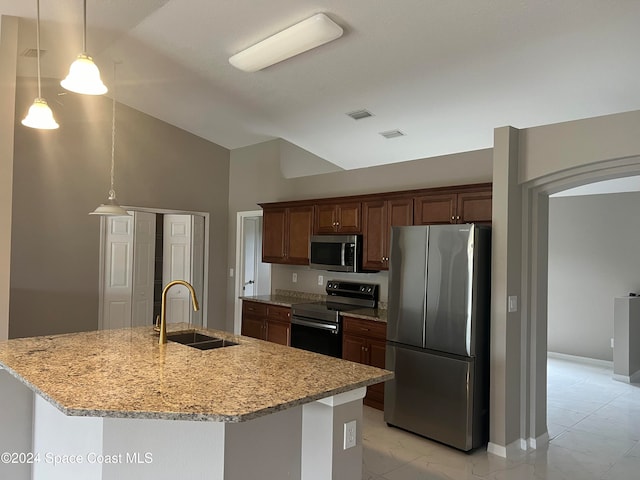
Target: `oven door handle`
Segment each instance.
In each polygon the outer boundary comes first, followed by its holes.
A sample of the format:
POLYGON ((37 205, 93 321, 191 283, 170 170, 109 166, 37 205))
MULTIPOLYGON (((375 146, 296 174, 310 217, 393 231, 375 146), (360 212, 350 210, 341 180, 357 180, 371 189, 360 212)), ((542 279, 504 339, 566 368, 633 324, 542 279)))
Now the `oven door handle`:
POLYGON ((296 316, 292 317, 291 322, 293 324, 319 329, 326 330, 330 331, 335 334, 339 333, 339 324, 328 324, 315 322, 302 319, 296 316))

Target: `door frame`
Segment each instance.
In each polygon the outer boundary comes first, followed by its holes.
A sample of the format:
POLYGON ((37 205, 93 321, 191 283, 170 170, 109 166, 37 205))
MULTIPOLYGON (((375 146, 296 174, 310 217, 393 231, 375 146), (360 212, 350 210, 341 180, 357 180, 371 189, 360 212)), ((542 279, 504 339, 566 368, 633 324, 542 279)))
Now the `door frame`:
MULTIPOLYGON (((206 212, 143 207, 131 206, 124 205, 121 207, 128 211, 138 211, 159 214, 176 214, 195 215, 204 217, 205 224, 204 233, 204 239, 203 274, 204 278, 203 283, 203 298, 198 299, 202 315, 203 328, 208 328, 209 275, 209 250, 210 234, 209 230, 210 220, 210 213, 206 212)), ((105 217, 100 217, 99 263, 99 276, 98 329, 102 330, 104 327, 103 310, 104 270, 105 241, 106 225, 105 217)))
MULTIPOLYGON (((241 334, 242 310, 242 299, 243 291, 242 278, 244 251, 244 219, 250 217, 263 217, 263 210, 255 210, 253 211, 247 211, 237 212, 236 225, 236 250, 234 292, 234 317, 233 334, 241 334)), ((268 268, 270 278, 271 272, 271 264, 268 268)))

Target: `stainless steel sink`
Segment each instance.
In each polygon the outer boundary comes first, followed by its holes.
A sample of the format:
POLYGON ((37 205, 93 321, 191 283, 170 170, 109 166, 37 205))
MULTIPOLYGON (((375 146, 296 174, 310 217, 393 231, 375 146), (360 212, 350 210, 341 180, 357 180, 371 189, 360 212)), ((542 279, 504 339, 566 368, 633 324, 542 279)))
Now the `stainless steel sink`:
POLYGON ((216 337, 211 336, 194 331, 181 331, 183 332, 167 333, 167 340, 202 350, 207 350, 237 345, 237 343, 216 337))

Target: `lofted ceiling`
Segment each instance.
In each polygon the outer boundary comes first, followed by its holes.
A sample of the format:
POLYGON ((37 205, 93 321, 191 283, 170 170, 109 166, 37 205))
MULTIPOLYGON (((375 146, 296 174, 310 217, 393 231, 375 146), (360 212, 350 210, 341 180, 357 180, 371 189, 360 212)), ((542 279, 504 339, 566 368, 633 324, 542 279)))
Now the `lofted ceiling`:
MULTIPOLYGON (((100 67, 105 83, 112 88, 113 60, 122 61, 118 69, 118 101, 232 150, 275 138, 284 139, 340 167, 349 169, 491 147, 494 127, 511 125, 519 128, 640 109, 640 27, 640 1, 634 0, 261 0, 88 0, 87 50, 100 67), (324 12, 344 28, 344 35, 337 40, 256 73, 238 71, 227 62, 230 56, 258 41, 318 12, 324 12), (356 122, 345 113, 367 108, 374 116, 356 122), (397 129, 406 135, 388 140, 379 133, 397 129)), ((41 0, 42 76, 62 79, 82 45, 82 0, 41 0)), ((35 47, 35 0, 0 0, 0 14, 21 17, 18 52, 35 47)), ((35 59, 19 56, 18 75, 35 76, 35 59)))

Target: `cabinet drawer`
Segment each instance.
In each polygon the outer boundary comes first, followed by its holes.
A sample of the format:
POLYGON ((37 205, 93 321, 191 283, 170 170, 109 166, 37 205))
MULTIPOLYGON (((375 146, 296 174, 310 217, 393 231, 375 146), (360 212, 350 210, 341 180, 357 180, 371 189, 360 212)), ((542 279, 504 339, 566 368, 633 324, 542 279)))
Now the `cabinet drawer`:
POLYGON ((243 316, 246 315, 264 317, 267 315, 267 304, 256 302, 251 301, 243 300, 243 304, 242 309, 243 316))
POLYGON ((267 305, 266 315, 269 320, 274 320, 284 322, 290 322, 290 308, 274 305, 267 305))
POLYGON ((345 316, 343 319, 343 324, 344 332, 364 336, 385 341, 386 337, 386 330, 387 324, 384 322, 380 322, 345 316))

